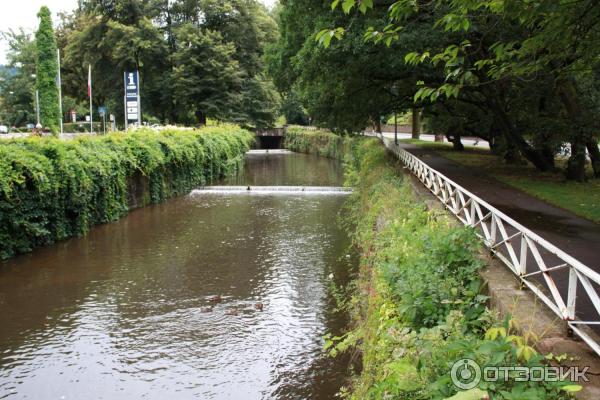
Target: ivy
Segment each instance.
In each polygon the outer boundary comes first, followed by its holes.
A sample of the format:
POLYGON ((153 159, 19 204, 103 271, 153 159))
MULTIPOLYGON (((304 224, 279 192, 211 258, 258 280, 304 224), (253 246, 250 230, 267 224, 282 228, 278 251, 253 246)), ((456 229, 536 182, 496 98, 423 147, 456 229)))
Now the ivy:
POLYGON ((88 137, 67 141, 51 138, 35 138, 11 140, 0 144, 0 257, 4 259, 30 251, 35 247, 51 244, 71 237, 85 235, 92 226, 117 220, 127 214, 132 206, 160 202, 235 171, 240 164, 253 139, 252 134, 236 126, 225 126, 191 130, 166 130, 159 132, 141 130, 131 134, 117 133, 100 137, 88 137), (139 203, 135 202, 130 189, 136 181, 147 181, 148 190, 139 203))

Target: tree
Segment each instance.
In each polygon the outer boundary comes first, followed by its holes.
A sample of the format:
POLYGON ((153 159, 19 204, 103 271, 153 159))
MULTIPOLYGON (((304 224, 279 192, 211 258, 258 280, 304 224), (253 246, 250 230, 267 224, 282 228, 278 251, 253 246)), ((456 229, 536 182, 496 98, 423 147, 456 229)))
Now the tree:
POLYGON ((230 43, 225 43, 220 33, 208 30, 203 32, 191 24, 187 24, 178 29, 177 39, 180 44, 174 56, 174 68, 172 76, 172 83, 177 106, 181 108, 180 117, 189 121, 189 116, 194 115, 198 124, 206 124, 207 118, 225 119, 236 119, 241 103, 242 73, 238 62, 232 58, 236 48, 230 43))
POLYGON ((0 75, 0 95, 2 98, 2 105, 0 109, 0 118, 2 122, 10 126, 21 126, 27 123, 35 121, 34 100, 34 84, 32 80, 32 75, 36 73, 35 54, 35 44, 30 35, 21 30, 19 31, 10 31, 2 34, 2 38, 8 43, 9 50, 7 53, 7 65, 0 75))
POLYGON ((58 71, 57 48, 52 22, 50 10, 46 6, 42 6, 38 14, 40 21, 39 27, 36 33, 36 88, 39 92, 39 111, 41 124, 55 134, 59 131, 60 121, 59 100, 57 82, 58 71))
POLYGON ((318 125, 345 132, 359 132, 371 123, 379 124, 381 117, 412 108, 418 74, 431 74, 431 68, 412 69, 396 54, 406 51, 406 46, 417 44, 424 47, 429 43, 437 43, 440 39, 431 31, 423 30, 424 25, 416 25, 405 31, 406 39, 395 42, 393 53, 384 47, 364 41, 364 32, 371 24, 384 24, 387 17, 386 7, 381 7, 364 19, 357 19, 352 16, 331 13, 331 6, 318 0, 289 0, 281 4, 277 18, 280 28, 280 38, 267 52, 268 71, 280 91, 287 97, 293 91, 304 107, 318 125), (323 49, 315 40, 315 35, 324 28, 333 25, 349 25, 344 42, 334 43, 327 49, 323 49))
POLYGON ((64 54, 63 67, 64 93, 80 101, 84 101, 87 64, 92 64, 94 79, 94 103, 105 105, 120 118, 123 114, 123 69, 139 69, 141 78, 142 109, 144 116, 155 117, 164 122, 181 123, 197 122, 196 113, 204 120, 207 111, 215 118, 227 118, 248 126, 264 125, 273 120, 279 97, 272 90, 272 85, 263 73, 263 57, 265 44, 276 39, 277 26, 264 7, 255 0, 210 0, 202 1, 176 0, 82 0, 78 9, 73 13, 64 16, 58 31, 58 43, 64 54), (235 61, 237 65, 233 78, 210 65, 207 54, 217 54, 218 63, 223 66, 235 61), (219 88, 229 88, 238 92, 216 93, 210 86, 191 88, 185 87, 190 81, 199 84, 219 83, 219 88), (189 73, 194 70, 215 74, 197 79, 189 73), (205 42, 194 50, 187 48, 193 35, 198 36, 191 41, 198 44, 201 37, 205 42), (186 82, 177 82, 182 77, 186 82), (204 92, 200 96, 195 90, 204 92), (187 61, 184 56, 193 57, 187 61))
POLYGON ((243 119, 241 123, 251 124, 253 128, 264 129, 272 127, 279 112, 280 108, 280 97, 272 82, 261 74, 251 79, 245 80, 242 92, 242 110, 243 119))
POLYGON ((309 122, 309 117, 300 100, 296 91, 293 89, 286 93, 285 92, 284 98, 281 105, 281 112, 285 118, 288 124, 303 125, 308 125, 310 121, 309 122))
MULTIPOLYGON (((571 155, 565 172, 568 179, 585 180, 586 147, 597 177, 600 173, 600 154, 597 137, 592 120, 588 117, 591 103, 582 102, 580 78, 581 73, 596 68, 600 50, 598 18, 600 14, 600 4, 592 0, 565 2, 543 0, 534 2, 485 0, 480 1, 460 0, 445 0, 429 1, 399 0, 386 5, 387 18, 384 23, 373 24, 363 32, 368 41, 385 44, 392 52, 396 43, 404 43, 405 32, 417 23, 426 29, 445 34, 441 41, 425 49, 419 49, 420 40, 405 43, 409 51, 399 55, 414 69, 428 65, 441 74, 443 80, 420 75, 415 101, 427 104, 444 103, 448 102, 472 104, 492 115, 494 129, 484 136, 500 134, 507 149, 521 154, 541 170, 555 169, 554 157, 559 144, 567 142, 571 144, 571 155)), ((352 15, 352 25, 358 20, 369 20, 371 14, 377 14, 384 1, 333 1, 333 8, 342 8, 343 14, 352 15)), ((319 31, 315 37, 326 48, 352 31, 339 24, 319 31)))

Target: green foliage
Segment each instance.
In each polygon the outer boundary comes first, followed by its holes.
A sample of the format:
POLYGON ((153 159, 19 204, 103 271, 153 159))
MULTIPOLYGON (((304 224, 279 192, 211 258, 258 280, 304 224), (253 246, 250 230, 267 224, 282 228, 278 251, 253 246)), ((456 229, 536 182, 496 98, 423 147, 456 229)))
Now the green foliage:
POLYGON ((466 357, 484 366, 542 366, 548 361, 531 347, 538 339, 532 332, 519 336, 510 318, 500 323, 485 307, 486 297, 480 294, 480 281, 477 271, 483 265, 478 256, 478 242, 470 228, 458 227, 444 212, 427 210, 415 197, 410 184, 402 179, 380 143, 375 140, 355 141, 346 158, 347 183, 355 189, 347 204, 344 219, 356 245, 362 253, 360 273, 354 286, 358 289, 348 305, 354 316, 356 328, 341 337, 326 337, 326 348, 334 355, 357 347, 362 353, 362 372, 354 380, 348 393, 349 398, 362 400, 387 398, 400 399, 569 399, 572 391, 581 388, 568 382, 516 382, 512 380, 480 383, 475 390, 460 392, 451 382, 451 371, 453 363, 466 357))
POLYGON ((191 23, 180 28, 177 39, 180 43, 184 43, 174 55, 173 88, 175 94, 183 108, 183 115, 188 114, 195 115, 199 124, 206 124, 206 117, 217 119, 232 119, 235 110, 241 100, 240 95, 243 75, 238 62, 233 57, 236 47, 231 43, 224 42, 221 34, 213 31, 201 31, 191 23))
POLYGON ((401 0, 386 4, 374 1, 354 0, 337 0, 324 3, 318 0, 287 0, 282 6, 279 16, 281 35, 279 42, 268 51, 269 70, 281 91, 297 86, 303 103, 317 125, 337 130, 356 131, 379 121, 381 117, 416 107, 421 109, 431 133, 447 135, 455 140, 457 150, 461 150, 460 136, 480 136, 508 161, 518 163, 524 157, 543 172, 556 170, 555 156, 561 146, 571 145, 571 157, 563 171, 569 179, 585 181, 586 149, 596 177, 600 177, 600 155, 596 122, 600 44, 597 20, 600 15, 600 3, 590 1, 561 3, 553 0, 530 2, 486 0, 440 0, 424 2, 401 0))
POLYGON ((123 71, 139 69, 140 73, 143 120, 151 117, 174 124, 205 123, 206 117, 238 123, 244 126, 263 127, 274 121, 278 105, 278 97, 271 82, 263 75, 263 56, 265 44, 276 40, 277 26, 265 7, 256 0, 215 0, 197 1, 179 0, 161 1, 149 0, 107 1, 82 0, 77 10, 63 16, 57 33, 59 46, 63 55, 63 92, 76 100, 77 104, 85 101, 85 68, 91 63, 94 80, 94 104, 107 106, 120 122, 123 115, 123 71))
POLYGON ((348 139, 325 130, 296 126, 288 126, 286 132, 283 146, 287 149, 297 152, 306 153, 311 153, 330 158, 342 160, 347 153, 349 144, 348 139))
POLYGON ((85 137, 69 141, 47 138, 38 138, 11 140, 0 144, 0 257, 5 258, 74 236, 84 235, 92 226, 116 220, 125 215, 130 207, 163 201, 232 172, 238 167, 253 139, 251 133, 234 126, 221 126, 187 131, 177 130, 151 131, 141 130, 131 134, 117 133, 99 137, 85 137), (139 199, 133 190, 134 186, 147 188, 139 199))
POLYGON ((298 96, 295 90, 292 90, 285 95, 281 105, 281 112, 285 119, 288 124, 297 125, 308 125, 310 121, 306 111, 302 105, 298 96))
POLYGON ((34 81, 31 75, 36 73, 35 59, 36 55, 35 44, 30 35, 21 30, 16 32, 12 31, 2 33, 0 37, 8 46, 6 67, 0 73, 0 121, 4 124, 10 126, 21 126, 27 123, 35 123, 34 100, 34 81))
POLYGON ((60 115, 58 89, 57 84, 58 70, 57 47, 52 24, 52 19, 50 11, 45 5, 40 10, 38 14, 40 21, 39 27, 35 37, 36 49, 36 88, 39 92, 39 105, 40 121, 43 127, 48 129, 55 134, 59 131, 60 121, 60 115))
MULTIPOLYGON (((317 0, 289 0, 284 3, 279 14, 280 39, 267 50, 267 69, 279 90, 285 93, 293 93, 316 125, 350 133, 357 132, 382 116, 411 106, 415 83, 401 57, 385 48, 364 41, 364 32, 370 24, 384 24, 386 19, 384 8, 379 7, 361 19, 332 12, 328 3, 317 0), (349 24, 344 33, 344 41, 331 40, 342 33, 337 31, 323 31, 327 26, 349 24), (319 42, 331 44, 326 51, 319 42), (406 78, 406 82, 400 82, 401 78, 406 78)), ((414 29, 412 39, 418 38, 425 42, 437 39, 414 29)), ((402 51, 404 44, 399 42, 394 45, 394 51, 402 51)))

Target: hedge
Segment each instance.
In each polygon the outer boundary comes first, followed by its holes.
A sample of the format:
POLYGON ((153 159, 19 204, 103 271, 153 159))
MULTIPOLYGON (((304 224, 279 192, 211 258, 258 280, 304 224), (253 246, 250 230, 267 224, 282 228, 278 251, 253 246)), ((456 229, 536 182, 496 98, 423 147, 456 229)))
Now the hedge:
POLYGON ((127 214, 131 207, 162 201, 235 171, 253 140, 252 134, 236 126, 223 126, 192 130, 166 130, 159 132, 141 130, 134 133, 118 133, 97 137, 83 137, 68 142, 53 138, 32 138, 11 140, 0 143, 0 257, 4 259, 30 251, 36 247, 51 244, 67 238, 86 234, 92 226, 116 220, 127 214), (134 201, 132 190, 141 183, 144 188, 141 201, 134 201))

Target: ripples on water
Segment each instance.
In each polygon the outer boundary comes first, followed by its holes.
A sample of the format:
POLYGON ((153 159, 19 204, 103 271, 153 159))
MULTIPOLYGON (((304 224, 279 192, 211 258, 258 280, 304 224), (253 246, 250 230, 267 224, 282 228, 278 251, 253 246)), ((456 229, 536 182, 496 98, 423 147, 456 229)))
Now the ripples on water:
MULTIPOLYGON (((86 238, 71 240, 7 262, 0 269, 0 398, 60 399, 191 398, 214 399, 331 399, 347 377, 347 360, 333 360, 323 355, 321 338, 327 331, 340 332, 346 323, 345 316, 333 313, 334 304, 327 290, 330 272, 338 285, 346 281, 354 259, 346 257, 349 241, 335 224, 342 197, 268 196, 261 197, 206 195, 177 198, 160 205, 137 210, 119 222, 94 229, 86 238), (212 298, 221 295, 220 303, 212 298)), ((253 156, 249 161, 242 184, 263 184, 269 179, 286 184, 339 185, 340 167, 332 161, 295 155, 291 156, 253 156), (276 169, 282 176, 271 177, 276 169), (300 174, 304 165, 309 174, 300 174)))

